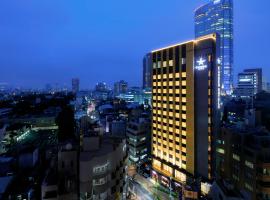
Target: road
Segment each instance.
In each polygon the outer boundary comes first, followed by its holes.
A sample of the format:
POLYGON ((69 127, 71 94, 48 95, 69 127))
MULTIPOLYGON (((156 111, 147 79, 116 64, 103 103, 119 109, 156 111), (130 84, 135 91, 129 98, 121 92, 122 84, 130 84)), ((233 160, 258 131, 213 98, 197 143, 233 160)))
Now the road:
POLYGON ((130 178, 129 183, 129 194, 130 192, 132 194, 132 198, 128 198, 134 200, 153 200, 154 198, 152 194, 151 196, 151 193, 143 187, 141 187, 143 186, 136 181, 137 180, 131 180, 130 178))
POLYGON ((165 199, 172 200, 177 200, 178 198, 170 197, 169 193, 168 193, 158 190, 158 187, 148 179, 147 179, 139 174, 136 174, 135 177, 135 181, 143 188, 147 191, 147 193, 151 195, 152 197, 152 199, 158 199, 167 200, 165 199))

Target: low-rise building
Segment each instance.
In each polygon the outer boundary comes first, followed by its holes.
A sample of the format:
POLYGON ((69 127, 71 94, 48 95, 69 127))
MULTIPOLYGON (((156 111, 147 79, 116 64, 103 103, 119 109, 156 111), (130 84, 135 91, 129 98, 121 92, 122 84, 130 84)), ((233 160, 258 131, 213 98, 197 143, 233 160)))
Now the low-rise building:
POLYGON ((103 137, 96 135, 91 135, 83 138, 82 152, 81 150, 80 154, 80 159, 79 157, 80 167, 79 171, 80 197, 82 199, 94 199, 98 200, 109 199, 115 199, 119 198, 124 191, 125 177, 125 165, 124 165, 126 158, 126 142, 124 139, 108 137, 103 137))
POLYGON ((129 161, 133 164, 139 164, 139 165, 147 161, 151 153, 151 122, 149 118, 137 117, 139 118, 133 118, 128 122, 127 127, 127 133, 128 153, 129 161))

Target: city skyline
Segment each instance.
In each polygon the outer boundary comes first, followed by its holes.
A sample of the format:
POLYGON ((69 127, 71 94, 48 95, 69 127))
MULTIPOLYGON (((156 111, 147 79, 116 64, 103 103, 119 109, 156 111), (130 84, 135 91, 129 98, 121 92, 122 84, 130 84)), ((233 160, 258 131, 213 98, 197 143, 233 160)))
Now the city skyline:
MULTIPOLYGON (((58 83, 70 86, 71 77, 78 77, 81 81, 82 88, 93 88, 97 82, 104 81, 111 85, 118 80, 124 79, 132 85, 142 86, 142 62, 144 54, 153 49, 194 38, 194 10, 199 6, 207 2, 206 0, 198 0, 187 3, 183 1, 172 1, 170 5, 160 1, 155 1, 155 9, 153 9, 153 1, 128 3, 121 1, 116 5, 112 2, 100 2, 46 1, 37 2, 31 1, 22 3, 18 1, 0 2, 1 19, 0 26, 0 53, 0 63, 1 69, 0 82, 7 82, 12 86, 37 87, 42 88, 48 83, 58 83), (161 22, 165 26, 157 32, 155 28, 161 22), (164 17, 163 11, 170 10, 170 15, 164 17)), ((262 67, 265 78, 270 76, 267 60, 267 46, 270 40, 267 35, 270 29, 269 23, 266 22, 270 15, 267 11, 268 1, 264 0, 257 4, 253 2, 243 2, 235 1, 234 9, 235 49, 234 76, 245 68, 262 67), (253 51, 253 49, 261 49, 261 51, 253 51)))

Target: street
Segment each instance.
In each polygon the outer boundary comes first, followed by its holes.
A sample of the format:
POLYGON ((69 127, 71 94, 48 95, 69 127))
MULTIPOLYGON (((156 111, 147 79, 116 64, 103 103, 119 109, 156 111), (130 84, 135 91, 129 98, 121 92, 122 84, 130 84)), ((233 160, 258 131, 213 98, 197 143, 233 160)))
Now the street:
POLYGON ((148 179, 144 177, 139 174, 136 174, 134 179, 132 182, 132 180, 129 182, 133 184, 133 188, 131 187, 129 187, 129 193, 130 191, 133 195, 134 193, 134 198, 129 198, 132 199, 136 200, 143 199, 150 199, 165 200, 167 199, 175 200, 179 199, 172 196, 170 198, 170 196, 169 192, 166 192, 166 188, 163 189, 165 190, 161 190, 159 189, 163 186, 158 186, 153 183, 148 179))

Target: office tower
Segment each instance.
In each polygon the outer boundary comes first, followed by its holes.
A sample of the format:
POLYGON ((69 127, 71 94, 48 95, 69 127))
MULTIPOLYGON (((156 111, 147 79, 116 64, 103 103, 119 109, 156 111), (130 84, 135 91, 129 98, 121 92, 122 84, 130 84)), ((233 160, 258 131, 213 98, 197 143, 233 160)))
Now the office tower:
POLYGON ((115 83, 114 84, 114 95, 116 96, 120 94, 125 94, 127 91, 128 87, 128 83, 123 80, 120 81, 115 83))
POLYGON ((233 48, 233 0, 210 0, 212 1, 202 6, 195 10, 195 37, 200 37, 207 34, 216 33, 220 34, 220 56, 219 58, 221 62, 221 66, 222 93, 230 94, 232 93, 233 79, 233 55, 234 57, 233 48))
POLYGON ((79 90, 79 79, 77 78, 73 78, 72 81, 72 91, 73 93, 77 93, 79 90))
POLYGON ((238 85, 235 92, 235 95, 239 97, 245 98, 249 98, 257 93, 262 91, 262 70, 261 68, 258 68, 254 69, 246 69, 242 72, 238 74, 238 85))
POLYGON ((220 78, 219 74, 220 66, 217 59, 219 46, 218 41, 218 35, 212 34, 194 40, 170 46, 152 51, 153 63, 153 87, 152 92, 153 96, 152 137, 152 178, 169 187, 170 178, 177 183, 181 182, 183 183, 188 182, 192 178, 200 176, 209 180, 213 178, 214 168, 214 134, 218 126, 218 112, 220 104, 220 78))
POLYGON ((145 55, 143 59, 143 89, 150 88, 152 87, 152 55, 153 54, 149 53, 145 55))

